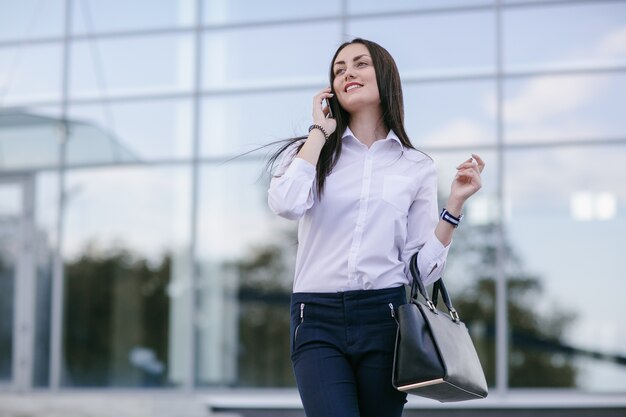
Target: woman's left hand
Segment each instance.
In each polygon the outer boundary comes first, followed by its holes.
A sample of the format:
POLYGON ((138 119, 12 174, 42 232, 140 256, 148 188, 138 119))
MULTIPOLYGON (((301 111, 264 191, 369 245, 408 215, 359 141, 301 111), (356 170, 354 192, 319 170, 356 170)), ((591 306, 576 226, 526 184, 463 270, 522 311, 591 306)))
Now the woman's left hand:
POLYGON ((472 154, 472 157, 460 164, 457 168, 457 173, 452 182, 450 198, 462 204, 471 196, 477 192, 482 187, 481 174, 485 165, 484 161, 477 154, 472 154))

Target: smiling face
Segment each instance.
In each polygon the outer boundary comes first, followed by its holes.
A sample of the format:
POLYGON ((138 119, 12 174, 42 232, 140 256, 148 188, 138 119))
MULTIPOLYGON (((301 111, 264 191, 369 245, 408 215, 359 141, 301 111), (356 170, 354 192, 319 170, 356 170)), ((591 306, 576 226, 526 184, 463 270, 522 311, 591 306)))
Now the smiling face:
POLYGON ((346 46, 338 53, 333 64, 333 89, 340 105, 349 113, 361 110, 369 106, 380 106, 380 97, 373 60, 367 47, 360 43, 354 43, 346 46))

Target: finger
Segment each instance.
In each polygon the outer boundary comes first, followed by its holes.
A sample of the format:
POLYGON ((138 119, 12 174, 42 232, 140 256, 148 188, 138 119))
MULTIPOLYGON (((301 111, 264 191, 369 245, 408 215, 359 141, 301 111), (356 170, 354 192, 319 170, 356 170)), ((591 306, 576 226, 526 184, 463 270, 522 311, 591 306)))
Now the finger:
POLYGON ((457 178, 458 178, 464 181, 475 181, 480 180, 480 174, 474 169, 464 169, 457 172, 457 178))
POLYGON ((472 154, 472 157, 476 160, 479 172, 482 172, 485 166, 485 163, 480 156, 476 154, 472 154))

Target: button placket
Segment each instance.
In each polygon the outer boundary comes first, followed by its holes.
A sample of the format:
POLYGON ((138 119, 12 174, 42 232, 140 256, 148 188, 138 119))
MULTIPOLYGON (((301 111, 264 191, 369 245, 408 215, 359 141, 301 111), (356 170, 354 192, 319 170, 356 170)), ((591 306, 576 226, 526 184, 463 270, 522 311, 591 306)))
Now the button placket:
POLYGON ((359 202, 359 208, 357 217, 355 230, 353 236, 348 263, 348 275, 350 283, 355 284, 357 279, 356 272, 356 263, 364 231, 365 220, 367 212, 371 187, 372 161, 371 153, 368 151, 365 157, 363 167, 362 184, 359 202))

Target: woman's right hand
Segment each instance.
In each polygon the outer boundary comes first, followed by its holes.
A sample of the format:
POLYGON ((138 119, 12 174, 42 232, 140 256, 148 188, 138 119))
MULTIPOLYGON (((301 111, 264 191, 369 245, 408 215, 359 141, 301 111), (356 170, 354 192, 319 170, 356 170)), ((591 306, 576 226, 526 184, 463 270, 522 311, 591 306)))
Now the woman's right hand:
POLYGON ((335 119, 328 117, 329 112, 329 108, 324 104, 324 99, 329 99, 334 96, 331 91, 331 87, 327 87, 314 96, 313 101, 313 109, 312 113, 313 119, 313 123, 322 126, 330 136, 336 129, 337 123, 335 119))

